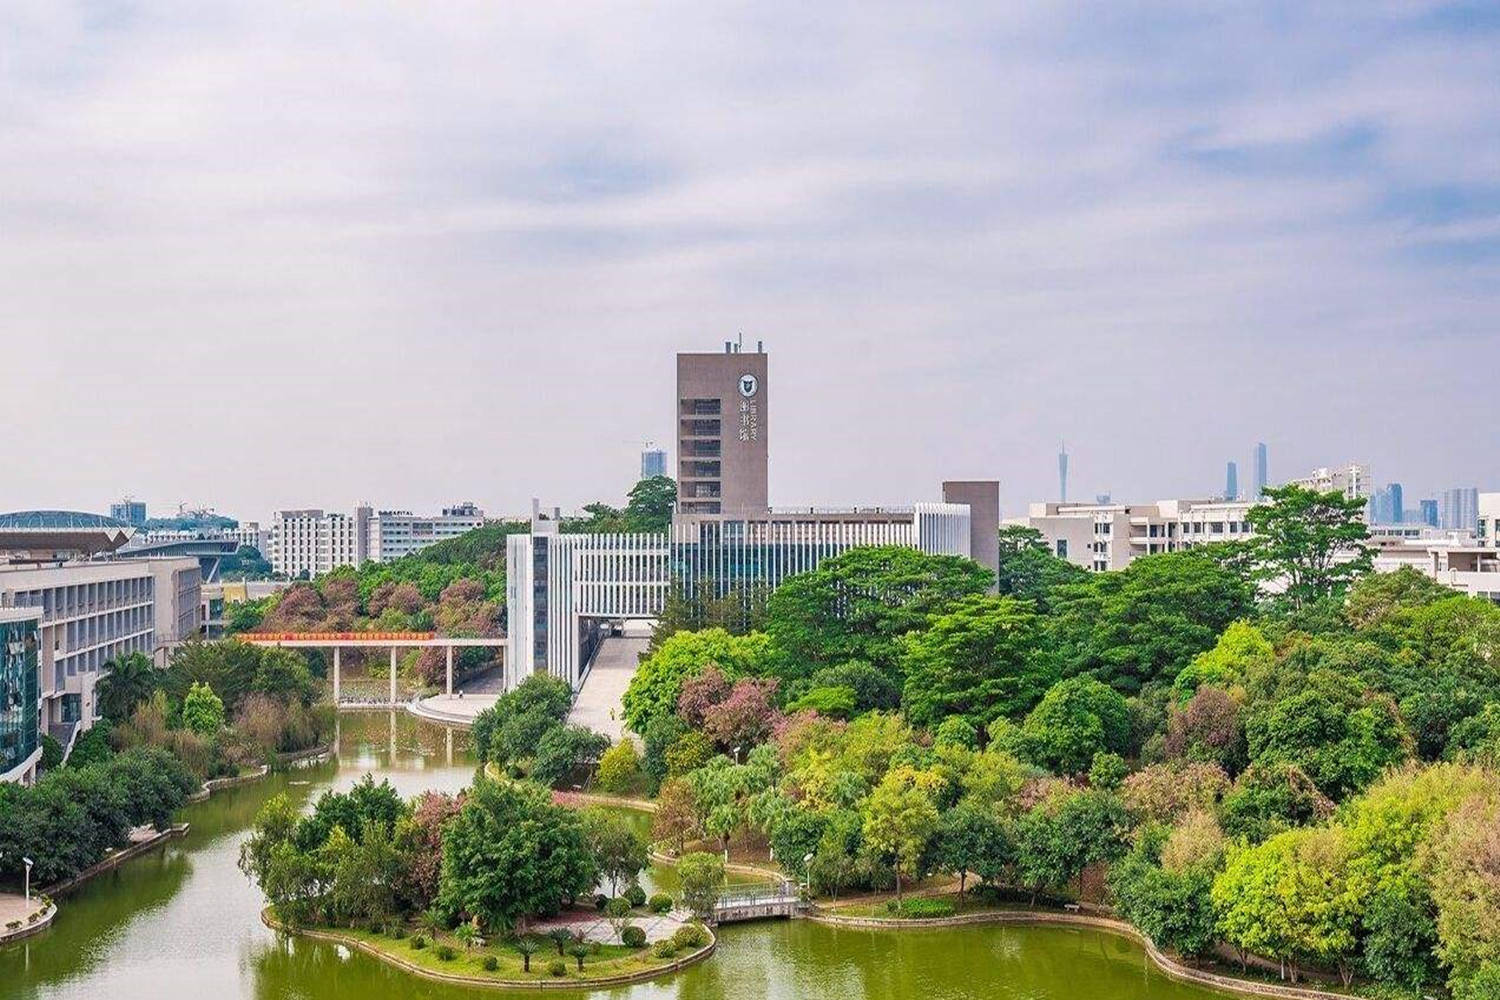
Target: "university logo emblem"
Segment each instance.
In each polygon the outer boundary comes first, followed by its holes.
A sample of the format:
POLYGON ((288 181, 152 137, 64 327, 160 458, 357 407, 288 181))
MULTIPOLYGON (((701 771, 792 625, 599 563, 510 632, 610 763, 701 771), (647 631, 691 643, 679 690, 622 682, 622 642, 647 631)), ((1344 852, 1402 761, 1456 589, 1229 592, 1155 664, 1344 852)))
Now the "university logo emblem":
POLYGON ((742 396, 747 398, 752 397, 756 394, 758 387, 758 380, 756 376, 752 374, 746 374, 741 376, 739 383, 739 390, 742 396))

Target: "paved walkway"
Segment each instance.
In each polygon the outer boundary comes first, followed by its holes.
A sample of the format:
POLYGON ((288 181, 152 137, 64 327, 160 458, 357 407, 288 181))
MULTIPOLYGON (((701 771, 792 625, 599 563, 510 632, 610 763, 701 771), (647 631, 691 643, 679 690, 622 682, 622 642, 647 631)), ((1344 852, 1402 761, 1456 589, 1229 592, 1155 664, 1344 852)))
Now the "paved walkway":
MULTIPOLYGON (((596 912, 580 911, 567 911, 552 919, 533 923, 529 929, 538 934, 544 934, 553 928, 563 927, 574 933, 582 932, 587 940, 605 943, 621 943, 608 919, 596 912)), ((667 914, 659 914, 639 912, 632 914, 631 925, 645 930, 647 942, 651 943, 671 938, 678 929, 691 921, 691 915, 685 912, 674 911, 667 914)))
POLYGON ((0 893, 0 930, 4 929, 5 925, 13 921, 20 921, 24 926, 31 913, 42 909, 38 893, 34 890, 29 902, 21 895, 15 895, 0 893))
POLYGON ((584 726, 617 741, 623 736, 622 697, 639 663, 639 658, 650 642, 646 637, 610 637, 603 642, 567 720, 571 724, 584 726))
POLYGON ((456 693, 452 696, 439 695, 408 703, 407 708, 413 714, 425 719, 453 725, 469 726, 480 712, 494 705, 500 694, 471 694, 466 690, 462 696, 456 693))

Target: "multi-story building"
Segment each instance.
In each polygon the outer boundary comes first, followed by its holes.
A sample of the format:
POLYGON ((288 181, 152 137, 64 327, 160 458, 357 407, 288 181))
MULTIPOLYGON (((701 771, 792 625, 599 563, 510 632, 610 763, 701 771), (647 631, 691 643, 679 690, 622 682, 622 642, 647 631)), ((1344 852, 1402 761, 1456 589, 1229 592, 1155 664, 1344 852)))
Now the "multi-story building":
POLYGON ((115 658, 138 652, 162 661, 171 647, 199 635, 201 622, 199 561, 195 559, 111 559, 99 557, 120 547, 132 530, 103 517, 64 511, 35 511, 0 515, 0 554, 11 560, 0 566, 0 609, 25 609, 36 617, 36 724, 68 748, 75 735, 95 722, 94 687, 115 658))
POLYGON ((40 610, 29 608, 0 608, 0 782, 18 782, 29 785, 34 779, 41 752, 39 716, 40 698, 38 659, 40 610))
POLYGON ((645 479, 663 476, 667 475, 666 453, 664 449, 647 448, 640 453, 640 478, 645 479))
POLYGON ((1268 473, 1268 452, 1267 445, 1263 442, 1258 442, 1255 448, 1254 457, 1254 491, 1250 499, 1258 499, 1269 484, 1268 473))
POLYGON ((1440 506, 1440 526, 1444 528, 1465 531, 1477 530, 1479 489, 1472 487, 1459 487, 1443 491, 1440 506))
POLYGON ((1238 472, 1236 461, 1228 461, 1226 469, 1226 484, 1224 496, 1225 500, 1233 501, 1239 499, 1238 472))
POLYGON ((689 514, 714 514, 723 512, 764 510, 768 505, 768 455, 767 356, 759 343, 755 354, 743 354, 734 343, 726 342, 724 353, 678 353, 676 402, 679 511, 689 514))
POLYGON ((1338 491, 1350 499, 1360 498, 1367 499, 1373 486, 1368 466, 1357 463, 1351 463, 1340 467, 1321 467, 1314 470, 1310 475, 1289 481, 1289 485, 1296 485, 1322 492, 1338 491))
POLYGON ((147 519, 146 504, 128 497, 110 505, 110 518, 136 528, 143 527, 147 519))
POLYGON ((1420 521, 1425 524, 1434 527, 1440 527, 1440 513, 1437 499, 1423 499, 1419 501, 1420 521))
POLYGON ((998 567, 998 482, 952 481, 943 484, 944 501, 899 508, 771 508, 767 501, 766 355, 759 344, 755 354, 744 354, 728 343, 723 354, 678 354, 676 406, 681 484, 678 507, 667 532, 632 534, 562 534, 559 511, 545 518, 534 501, 531 532, 507 537, 507 685, 514 685, 531 673, 546 672, 580 686, 604 621, 657 618, 672 592, 689 602, 737 597, 748 602, 775 589, 789 576, 813 570, 822 560, 861 546, 905 546, 926 552, 979 558, 992 570, 998 567))
MULTIPOLYGON (((513 685, 532 672, 547 672, 579 687, 598 638, 597 621, 656 618, 673 587, 687 600, 771 592, 788 576, 813 570, 820 561, 860 546, 899 545, 931 553, 971 556, 970 506, 952 503, 920 503, 907 508, 763 509, 756 514, 677 513, 667 533, 617 534, 560 534, 557 519, 534 515, 531 533, 507 537, 507 683, 513 685)), ((999 527, 993 520, 983 533, 993 537, 999 527)))
POLYGON ((284 510, 276 512, 272 529, 271 553, 265 553, 275 572, 293 578, 318 576, 340 566, 358 566, 362 561, 366 525, 371 513, 369 507, 359 507, 353 516, 340 512, 317 509, 284 510))
POLYGON ((1095 572, 1123 569, 1139 556, 1183 550, 1197 545, 1242 539, 1251 535, 1248 512, 1255 502, 1249 500, 1181 499, 1132 504, 1032 503, 1027 518, 1017 522, 1038 530, 1054 555, 1095 572))
POLYGON ((458 536, 483 526, 486 513, 470 501, 444 508, 438 516, 416 516, 409 511, 377 510, 367 518, 363 559, 379 562, 388 562, 416 552, 438 541, 458 536))
POLYGON ((1401 484, 1393 483, 1375 491, 1370 500, 1367 520, 1372 524, 1402 524, 1405 518, 1403 491, 1401 484))

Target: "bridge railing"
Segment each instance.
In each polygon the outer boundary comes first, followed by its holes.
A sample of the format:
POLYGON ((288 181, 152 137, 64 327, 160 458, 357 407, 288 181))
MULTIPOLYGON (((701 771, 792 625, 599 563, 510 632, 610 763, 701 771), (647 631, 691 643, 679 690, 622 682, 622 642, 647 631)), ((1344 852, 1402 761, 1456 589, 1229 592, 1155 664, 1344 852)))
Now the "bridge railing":
POLYGON ((798 891, 794 882, 787 881, 775 884, 760 884, 728 889, 720 893, 718 900, 719 907, 749 904, 764 901, 775 901, 798 897, 798 891))

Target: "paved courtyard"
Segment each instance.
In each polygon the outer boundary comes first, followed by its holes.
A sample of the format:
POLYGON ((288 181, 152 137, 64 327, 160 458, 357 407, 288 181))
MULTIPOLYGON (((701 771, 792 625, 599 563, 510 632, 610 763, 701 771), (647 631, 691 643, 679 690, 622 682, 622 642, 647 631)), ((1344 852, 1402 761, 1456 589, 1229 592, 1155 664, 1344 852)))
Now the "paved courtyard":
POLYGON ((12 921, 19 921, 24 927, 31 913, 38 911, 42 908, 40 903, 38 894, 34 891, 29 902, 22 895, 0 894, 0 935, 5 934, 5 926, 12 921))
MULTIPOLYGON (((611 944, 621 943, 609 921, 596 911, 566 911, 555 918, 535 923, 531 929, 541 935, 555 928, 562 927, 575 933, 582 932, 587 940, 611 944)), ((644 929, 648 943, 652 943, 670 938, 681 927, 690 922, 690 913, 674 911, 667 914, 655 914, 641 913, 632 915, 631 924, 644 929)))

